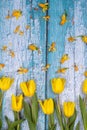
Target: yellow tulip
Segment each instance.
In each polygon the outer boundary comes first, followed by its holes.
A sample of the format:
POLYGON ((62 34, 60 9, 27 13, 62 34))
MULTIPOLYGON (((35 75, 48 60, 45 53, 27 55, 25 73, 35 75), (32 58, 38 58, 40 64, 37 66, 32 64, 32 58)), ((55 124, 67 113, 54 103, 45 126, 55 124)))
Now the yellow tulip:
POLYGON ((64 78, 53 78, 51 81, 52 89, 54 93, 59 94, 64 90, 66 81, 64 78))
POLYGON ((73 102, 64 102, 63 107, 64 115, 69 118, 69 117, 73 116, 73 115, 75 111, 75 103, 73 102))
POLYGON ((51 99, 47 99, 43 101, 39 100, 39 102, 43 112, 45 113, 43 114, 48 114, 48 115, 53 113, 54 111, 54 104, 53 99, 49 98, 51 99))
POLYGON ((13 111, 17 111, 18 112, 22 110, 22 106, 23 98, 22 94, 18 96, 12 95, 12 109, 13 111))
POLYGON ((87 94, 87 80, 86 78, 83 82, 82 87, 82 89, 83 93, 87 94))
POLYGON ((30 80, 26 82, 22 82, 20 85, 21 89, 23 92, 25 96, 30 97, 34 95, 36 88, 36 84, 34 80, 30 80))
POLYGON ((9 89, 14 81, 14 79, 12 79, 9 77, 4 77, 0 78, 0 89, 3 91, 5 91, 9 89))

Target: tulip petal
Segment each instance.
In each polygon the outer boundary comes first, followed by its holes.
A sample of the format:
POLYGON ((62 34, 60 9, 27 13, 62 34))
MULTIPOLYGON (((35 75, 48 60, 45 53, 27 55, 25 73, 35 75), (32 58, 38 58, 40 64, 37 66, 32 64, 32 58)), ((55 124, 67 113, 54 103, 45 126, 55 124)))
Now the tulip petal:
POLYGON ((29 96, 29 93, 26 82, 22 82, 21 84, 20 82, 20 87, 23 92, 25 96, 29 96))
POLYGON ((22 107, 22 104, 23 98, 22 94, 18 96, 15 96, 13 93, 12 98, 12 109, 13 111, 17 111, 17 112, 21 111, 22 107))
POLYGON ((43 103, 40 99, 39 102, 39 103, 41 107, 43 112, 46 114, 46 111, 44 105, 44 101, 43 103))
POLYGON ((73 102, 64 102, 63 107, 63 109, 65 116, 69 118, 69 117, 73 116, 75 109, 75 103, 73 102))

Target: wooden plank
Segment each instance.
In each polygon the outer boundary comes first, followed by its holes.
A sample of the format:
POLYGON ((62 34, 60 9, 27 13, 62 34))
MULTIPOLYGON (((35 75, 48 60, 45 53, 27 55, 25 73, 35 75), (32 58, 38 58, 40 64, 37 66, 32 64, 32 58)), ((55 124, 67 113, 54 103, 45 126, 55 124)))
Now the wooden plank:
MULTIPOLYGON (((72 33, 73 33, 73 29, 70 27, 72 26, 71 19, 73 15, 73 5, 73 1, 69 1, 65 2, 61 1, 57 1, 55 2, 50 0, 49 2, 50 6, 49 13, 48 13, 50 16, 51 17, 48 23, 48 29, 49 31, 48 36, 48 40, 49 46, 52 42, 56 42, 56 45, 57 51, 53 53, 49 53, 48 51, 48 63, 52 64, 51 65, 51 66, 48 71, 48 92, 47 90, 48 94, 48 97, 53 96, 54 98, 54 95, 51 90, 51 87, 49 83, 49 80, 53 78, 53 77, 64 76, 59 74, 59 75, 55 73, 57 70, 59 66, 60 68, 60 62, 59 64, 60 59, 64 53, 71 53, 69 52, 73 53, 73 50, 69 50, 71 49, 68 42, 67 43, 67 38, 71 32, 72 33), (66 10, 66 11, 68 15, 68 22, 63 26, 62 26, 59 24, 61 19, 60 18, 62 14, 63 14, 65 10, 66 10), (72 12, 69 11, 71 11, 72 9, 72 12), (68 50, 67 48, 68 46, 68 50)), ((65 65, 63 66, 71 67, 71 65, 69 65, 73 63, 69 63, 71 62, 70 61, 65 65)), ((69 69, 67 73, 65 76, 67 79, 68 74, 70 71, 69 69)), ((73 62, 73 56, 70 57, 72 58, 71 61, 73 62)), ((69 80, 69 77, 68 78, 69 80)))
MULTIPOLYGON (((31 33, 30 44, 33 43, 37 45, 40 49, 41 50, 41 54, 38 54, 38 52, 33 52, 32 57, 32 64, 33 68, 32 69, 32 73, 31 78, 34 78, 36 80, 37 86, 37 92, 39 99, 45 99, 45 73, 46 72, 42 71, 42 67, 45 66, 46 62, 46 23, 43 18, 43 16, 46 14, 42 12, 42 11, 38 6, 39 3, 45 3, 45 0, 32 0, 32 8, 31 6, 32 10, 31 15, 32 16, 31 23, 31 33), (38 8, 38 10, 35 10, 35 8, 38 8)), ((45 116, 42 112, 41 110, 40 110, 38 122, 38 129, 44 130, 45 128, 45 116)))
MULTIPOLYGON (((1 46, 6 45, 10 46, 8 47, 9 51, 11 48, 15 53, 15 58, 11 58, 11 56, 9 56, 8 52, 6 53, 1 51, 0 53, 2 58, 3 63, 7 64, 6 65, 6 67, 2 70, 4 71, 3 74, 7 76, 10 76, 15 78, 15 81, 12 87, 6 92, 4 96, 3 107, 3 122, 4 120, 4 116, 6 115, 8 116, 10 120, 12 120, 14 119, 12 110, 11 109, 11 96, 13 93, 18 95, 19 94, 21 93, 19 85, 21 81, 29 79, 28 76, 30 77, 30 73, 29 73, 25 75, 18 75, 17 70, 18 68, 22 66, 28 68, 33 67, 28 63, 30 63, 29 61, 31 60, 32 56, 31 57, 32 53, 31 52, 27 50, 28 44, 28 40, 30 36, 29 34, 28 36, 29 31, 25 33, 24 31, 24 36, 19 36, 18 34, 14 34, 13 32, 16 27, 16 26, 20 25, 21 26, 21 30, 25 31, 25 26, 27 25, 27 21, 24 13, 26 13, 26 1, 22 0, 24 1, 19 0, 18 2, 17 0, 11 1, 7 1, 7 2, 3 0, 1 3, 2 11, 1 17, 3 21, 3 23, 1 25, 1 38, 0 42, 2 43, 1 46), (11 14, 14 9, 21 9, 23 12, 23 16, 21 17, 17 20, 14 18, 7 20, 5 18, 9 10, 11 14), (9 41, 11 43, 12 41, 12 46, 9 45, 9 41)), ((3 128, 4 130, 7 126, 5 121, 3 124, 3 128)), ((23 126, 24 130, 26 128, 28 130, 28 125, 25 123, 24 123, 26 127, 23 126)))
MULTIPOLYGON (((0 14, 1 15, 0 28, 0 36, 1 34, 0 41, 2 43, 0 47, 1 49, 3 45, 8 45, 9 41, 11 43, 12 41, 12 46, 10 46, 8 47, 9 51, 11 48, 15 53, 15 57, 13 60, 8 54, 1 51, 0 52, 1 61, 6 64, 6 66, 1 73, 7 76, 15 77, 15 82, 11 88, 5 94, 3 103, 3 121, 4 121, 3 125, 3 129, 5 129, 7 127, 4 117, 6 115, 8 116, 10 120, 13 120, 13 113, 11 109, 11 97, 12 93, 17 94, 17 95, 21 93, 20 88, 20 83, 21 81, 25 81, 29 79, 33 78, 36 80, 37 86, 37 92, 40 99, 44 99, 45 97, 45 72, 42 72, 41 69, 45 64, 45 55, 46 49, 45 51, 46 41, 46 23, 42 18, 45 13, 42 12, 40 8, 39 9, 38 11, 34 10, 34 8, 38 8, 38 4, 41 2, 43 3, 46 1, 42 0, 34 1, 28 0, 10 1, 8 0, 5 4, 5 0, 3 0, 0 4, 3 14, 0 14), (21 17, 17 20, 14 18, 7 20, 6 21, 5 17, 8 13, 8 9, 9 10, 11 14, 14 9, 21 9, 23 14, 22 17, 21 17), (41 48, 41 53, 39 56, 37 52, 33 52, 33 54, 31 51, 27 50, 28 45, 32 43, 34 43, 41 48), (25 67, 29 69, 29 73, 25 75, 18 75, 17 70, 17 69, 22 66, 25 67), (20 36, 13 33, 14 30, 19 24, 24 32, 24 36, 20 36), (25 31, 25 27, 28 23, 31 27, 31 29, 26 32, 25 31), (31 18, 32 15, 32 20, 31 18), (40 94, 39 92, 40 90, 40 94)), ((45 126, 45 117, 40 110, 40 113, 38 123, 38 130, 39 128, 43 130, 44 130, 45 126)), ((21 125, 22 130, 26 129, 28 130, 28 126, 26 121, 21 125)))
MULTIPOLYGON (((3 109, 3 130, 8 127, 4 119, 4 116, 7 115, 12 122, 14 120, 13 113, 11 109, 11 97, 12 93, 16 94, 20 94, 21 92, 19 85, 20 87, 20 82, 23 81, 34 78, 36 80, 37 86, 37 90, 38 96, 40 99, 44 99, 50 97, 57 98, 57 95, 54 95, 51 88, 50 80, 54 77, 63 77, 67 79, 67 82, 66 87, 64 91, 60 96, 61 105, 64 101, 74 101, 77 103, 77 107, 79 114, 78 113, 77 123, 79 119, 82 123, 80 113, 78 105, 78 97, 80 93, 83 96, 81 92, 81 86, 82 82, 84 79, 83 73, 85 69, 87 69, 86 63, 87 55, 87 47, 81 40, 81 38, 77 38, 76 42, 70 43, 66 40, 70 35, 73 36, 77 36, 83 34, 85 35, 87 33, 86 30, 87 24, 86 19, 87 19, 85 14, 87 13, 86 10, 87 4, 86 0, 78 0, 80 1, 69 0, 65 1, 61 0, 56 1, 50 0, 48 1, 50 6, 50 8, 47 14, 50 16, 50 20, 47 23, 42 17, 46 15, 38 6, 39 3, 43 3, 47 1, 43 0, 12 0, 14 1, 6 0, 8 1, 2 0, 0 3, 0 59, 0 63, 5 63, 5 67, 0 72, 0 76, 4 75, 8 76, 15 77, 15 81, 12 87, 4 94, 3 109), (9 10, 11 14, 14 9, 21 9, 23 12, 23 16, 17 20, 14 18, 7 20, 5 18, 8 13, 8 9, 9 10), (33 52, 32 52, 27 49, 28 45, 32 43, 33 43, 40 47, 41 53, 40 55, 37 51, 33 52), (68 15, 68 19, 67 23, 63 26, 59 25, 61 16, 64 12, 65 9, 68 15), (9 56, 9 51, 4 53, 1 49, 3 45, 8 45, 8 50, 13 50, 15 53, 15 58, 11 58, 11 56, 9 56), (13 33, 14 30, 17 25, 20 25, 22 30, 24 31, 24 36, 20 36, 13 33), (25 67, 29 69, 28 73, 24 75, 20 75, 17 73, 17 69, 22 66, 25 67), (70 58, 70 60, 66 62, 62 65, 60 65, 59 61, 63 54, 68 54, 70 58), (60 66, 63 67, 67 67, 69 68, 65 75, 61 74, 57 74, 55 73, 60 66), (50 46, 52 42, 55 42, 56 44, 57 51, 53 53, 51 51, 49 54, 47 46, 50 46), (48 69, 47 73, 41 70, 43 66, 47 65, 46 64, 46 63, 51 64, 50 68, 48 69), (79 67, 79 71, 75 72, 73 67, 75 62, 79 67), (27 31, 25 31, 25 26, 29 24, 32 27, 27 31), (74 25, 73 25, 72 21, 74 18, 74 25), (39 8, 36 11, 35 8, 39 8), (8 44, 12 42, 12 45, 8 44)), ((38 125, 38 129, 42 130, 47 129, 47 120, 44 114, 43 114, 41 110, 39 114, 38 125)), ((21 126, 22 130, 26 129, 28 130, 28 125, 26 121, 21 126)), ((83 129, 82 124, 81 122, 81 130, 83 129)), ((57 126, 57 130, 59 130, 59 126, 57 126)))
MULTIPOLYGON (((82 88, 82 83, 84 79, 84 75, 83 75, 86 65, 86 61, 85 63, 86 57, 86 52, 85 54, 86 50, 86 45, 82 42, 81 38, 77 38, 75 45, 75 63, 79 66, 79 70, 76 74, 75 72, 75 99, 77 104, 78 116, 77 121, 79 120, 81 124, 81 128, 79 129, 83 129, 81 116, 79 108, 78 99, 79 95, 83 96, 81 88, 82 88)), ((85 16, 86 6, 87 8, 86 1, 84 0, 83 1, 81 0, 80 1, 76 1, 75 4, 75 11, 74 9, 75 13, 74 11, 75 17, 74 16, 75 22, 75 26, 74 24, 75 28, 75 35, 77 36, 81 35, 85 35, 86 34, 86 30, 85 25, 87 25, 87 22, 85 22, 86 14, 85 16), (84 8, 83 6, 84 4, 84 8)))
MULTIPOLYGON (((72 44, 68 42, 67 38, 71 36, 69 35, 74 35, 74 28, 72 24, 72 21, 74 13, 74 4, 73 0, 70 1, 70 0, 65 1, 61 0, 55 1, 49 0, 50 10, 49 8, 48 15, 50 16, 50 20, 48 22, 48 45, 51 45, 52 42, 55 42, 56 44, 57 51, 53 53, 51 52, 50 54, 48 51, 48 63, 52 65, 51 66, 48 71, 47 74, 47 96, 50 97, 57 98, 57 95, 53 94, 51 87, 51 84, 49 82, 52 78, 57 77, 64 77, 67 81, 64 92, 60 95, 60 101, 61 105, 64 101, 74 101, 74 70, 72 66, 73 66, 74 62, 74 48, 72 44), (66 24, 62 26, 58 23, 60 23, 62 14, 64 14, 64 11, 66 11, 68 16, 67 20, 68 20, 66 24), (60 60, 63 54, 68 54, 70 58, 68 62, 67 60, 63 65, 60 65, 60 60), (59 74, 55 73, 58 69, 60 67, 67 67, 69 68, 65 75, 63 74, 59 74)), ((59 130, 60 129, 58 125, 57 128, 57 130, 59 130)))

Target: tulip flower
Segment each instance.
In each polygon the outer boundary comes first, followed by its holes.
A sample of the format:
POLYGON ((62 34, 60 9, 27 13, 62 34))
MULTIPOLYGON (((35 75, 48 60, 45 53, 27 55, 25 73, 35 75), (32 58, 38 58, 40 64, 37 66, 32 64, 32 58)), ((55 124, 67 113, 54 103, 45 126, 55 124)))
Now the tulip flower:
POLYGON ((47 99, 43 101, 39 100, 39 102, 43 112, 45 112, 43 113, 49 115, 52 114, 54 111, 54 104, 53 99, 49 98, 51 99, 47 99))
POLYGON ((63 107, 64 115, 69 118, 72 116, 73 116, 73 115, 75 111, 75 103, 73 102, 64 102, 63 107))
POLYGON ((34 95, 36 88, 36 84, 34 80, 30 80, 26 82, 22 82, 20 85, 21 90, 23 91, 24 95, 28 97, 32 97, 34 95))
POLYGON ((60 94, 64 89, 66 80, 63 78, 54 78, 51 80, 52 88, 53 92, 57 94, 60 94))
POLYGON ((18 112, 22 110, 22 106, 23 98, 22 94, 18 96, 12 95, 12 110, 18 112))
POLYGON ((86 78, 83 82, 82 87, 82 89, 83 93, 87 94, 87 80, 86 78))
POLYGON ((14 81, 15 80, 9 77, 3 77, 1 78, 0 79, 0 89, 3 91, 5 91, 9 89, 14 81))

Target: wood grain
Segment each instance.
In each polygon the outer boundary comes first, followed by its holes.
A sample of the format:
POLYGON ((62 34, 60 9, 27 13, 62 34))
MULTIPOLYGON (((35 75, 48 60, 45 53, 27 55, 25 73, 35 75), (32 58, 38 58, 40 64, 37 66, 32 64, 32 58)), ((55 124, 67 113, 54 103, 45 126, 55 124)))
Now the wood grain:
MULTIPOLYGON (((60 96, 60 101, 62 106, 64 101, 74 101, 77 103, 77 107, 79 115, 76 122, 80 119, 81 125, 81 130, 83 129, 80 112, 78 105, 78 96, 80 95, 84 96, 81 91, 82 82, 85 78, 83 74, 87 67, 87 47, 78 36, 76 41, 72 43, 68 42, 68 37, 72 36, 87 35, 87 9, 86 11, 87 5, 87 1, 85 0, 48 0, 12 0, 2 0, 0 3, 0 62, 6 65, 0 72, 0 76, 10 76, 15 78, 15 81, 11 88, 6 92, 4 94, 3 107, 3 130, 7 129, 7 125, 5 121, 4 116, 7 115, 9 119, 13 121, 14 119, 13 113, 11 107, 11 95, 13 94, 17 95, 21 93, 20 86, 20 81, 25 81, 29 79, 35 79, 37 86, 37 93, 39 99, 43 99, 51 97, 56 99, 58 95, 55 95, 52 91, 50 80, 55 77, 64 77, 67 81, 66 86, 64 92, 60 96), (22 16, 17 21, 15 18, 7 19, 5 18, 10 11, 10 15, 14 9, 22 10, 22 16), (68 13, 67 22, 64 26, 59 25, 61 17, 65 10, 68 13), (42 12, 41 8, 37 4, 41 3, 49 2, 49 9, 46 13, 42 12), (28 50, 28 45, 33 43, 37 45, 41 51, 40 55, 37 51, 31 52, 33 51, 28 50), (29 69, 29 73, 22 75, 18 75, 17 71, 20 67, 24 67, 29 69), (63 54, 69 54, 70 59, 61 65, 59 61, 63 54), (14 30, 19 24, 23 32, 24 30, 24 36, 17 35, 19 34, 14 34, 14 30), (69 68, 65 74, 57 74, 56 72, 59 67, 67 67, 69 68), (52 42, 56 42, 56 52, 49 52, 48 49, 52 42), (41 70, 44 65, 49 64, 51 65, 47 72, 41 70), (15 56, 13 59, 9 54, 9 50, 14 50, 15 56), (49 21, 45 21, 42 17, 49 14, 50 18, 49 21), (3 45, 8 46, 8 51, 4 52, 2 49, 3 45), (75 62, 79 68, 78 72, 74 70, 74 66, 75 62), (30 29, 26 31, 25 28, 26 24, 30 26, 30 29)), ((47 130, 47 120, 48 122, 47 116, 44 115, 40 109, 38 123, 36 129, 47 130)), ((24 130, 24 129, 29 130, 28 125, 26 120, 21 126, 21 129, 24 130)), ((59 125, 57 125, 57 130, 60 130, 59 125)))

